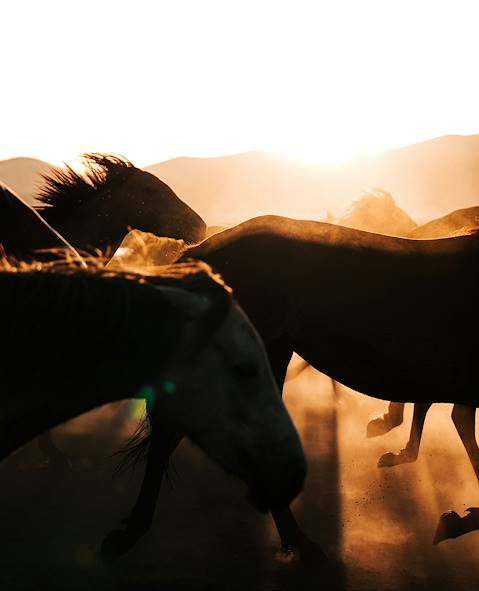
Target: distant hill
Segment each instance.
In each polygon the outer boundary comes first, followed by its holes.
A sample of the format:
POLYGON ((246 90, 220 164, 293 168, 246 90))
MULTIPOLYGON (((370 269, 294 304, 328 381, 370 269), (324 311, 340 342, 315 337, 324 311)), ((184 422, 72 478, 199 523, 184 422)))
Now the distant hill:
MULTIPOLYGON (((386 151, 356 159, 340 166, 323 166, 303 163, 267 152, 251 152, 214 158, 178 158, 144 167, 171 186, 180 197, 197 211, 211 225, 229 225, 260 214, 276 214, 309 219, 324 219, 330 213, 336 218, 368 189, 383 189, 392 195, 396 204, 420 224, 458 209, 479 205, 479 135, 471 136, 445 136, 398 149, 386 151)), ((39 179, 38 173, 48 170, 49 164, 24 157, 0 162, 0 179, 30 202, 35 192, 34 185, 39 179)))
POLYGON ((253 216, 268 213, 315 219, 325 218, 328 211, 338 216, 353 200, 358 198, 368 189, 379 188, 391 193, 397 205, 420 223, 446 214, 455 209, 479 205, 479 136, 446 136, 405 147, 359 158, 340 166, 309 165, 265 152, 253 152, 217 158, 179 158, 145 167, 166 182, 211 224, 233 223, 253 216))
POLYGON ((145 167, 146 170, 158 176, 173 188, 177 194, 200 214, 210 224, 230 224, 262 214, 277 214, 295 217, 324 217, 329 201, 323 197, 317 168, 306 167, 292 161, 267 152, 249 152, 235 155, 213 158, 180 158, 145 167))
POLYGON ((37 186, 41 183, 41 174, 48 172, 51 169, 52 165, 37 159, 21 157, 0 161, 0 180, 17 193, 21 197, 32 205, 37 186))

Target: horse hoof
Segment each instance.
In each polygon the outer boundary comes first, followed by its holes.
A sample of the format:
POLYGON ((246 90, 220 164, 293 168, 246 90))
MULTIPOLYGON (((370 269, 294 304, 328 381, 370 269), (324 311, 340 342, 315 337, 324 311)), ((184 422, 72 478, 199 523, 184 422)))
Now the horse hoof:
POLYGON ((276 553, 275 557, 277 561, 282 563, 286 565, 297 564, 300 560, 300 556, 299 551, 296 547, 292 546, 282 546, 280 550, 276 553))
POLYGON ((465 510, 465 515, 461 517, 454 511, 449 511, 441 515, 434 537, 433 542, 435 545, 447 539, 452 539, 479 529, 479 508, 472 507, 465 510))
POLYGON ((281 550, 276 555, 276 559, 284 564, 291 565, 299 565, 303 567, 328 568, 332 566, 332 564, 322 549, 320 545, 315 543, 310 540, 300 542, 297 546, 290 545, 282 546, 281 550))
POLYGON ((392 429, 397 425, 392 425, 390 421, 386 417, 384 414, 383 416, 370 420, 367 426, 367 438, 371 438, 383 435, 392 429))
POLYGON ((399 453, 387 452, 381 456, 378 461, 378 467, 393 467, 401 464, 414 462, 417 458, 417 455, 412 455, 405 450, 401 450, 399 453))
POLYGON ((125 530, 114 530, 109 532, 102 542, 101 547, 101 556, 103 561, 107 563, 112 562, 129 551, 135 544, 139 537, 133 535, 125 530))
POLYGON ((442 514, 439 521, 433 540, 433 544, 436 545, 445 540, 456 537, 460 534, 456 533, 460 527, 461 519, 459 515, 454 511, 449 511, 442 514))

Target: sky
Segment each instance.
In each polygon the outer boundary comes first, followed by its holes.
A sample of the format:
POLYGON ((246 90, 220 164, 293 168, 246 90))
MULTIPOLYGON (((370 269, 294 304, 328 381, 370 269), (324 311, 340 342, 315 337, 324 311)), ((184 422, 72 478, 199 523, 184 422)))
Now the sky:
POLYGON ((216 156, 257 149, 270 149, 292 157, 317 162, 338 163, 360 154, 413 143, 442 135, 479 133, 479 78, 477 74, 479 51, 479 5, 476 1, 404 0, 359 1, 179 0, 42 0, 2 0, 0 7, 1 36, 0 159, 24 155, 58 163, 92 150, 121 153, 140 166, 180 156, 216 156))

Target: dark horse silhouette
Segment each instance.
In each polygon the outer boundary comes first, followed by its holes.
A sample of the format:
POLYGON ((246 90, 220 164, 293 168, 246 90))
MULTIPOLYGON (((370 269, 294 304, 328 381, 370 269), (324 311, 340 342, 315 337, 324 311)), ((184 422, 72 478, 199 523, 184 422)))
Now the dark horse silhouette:
POLYGON ((72 244, 79 250, 90 252, 98 250, 104 251, 109 248, 115 250, 131 228, 151 232, 157 235, 181 239, 189 243, 198 242, 205 237, 206 225, 199 215, 177 197, 171 188, 155 176, 136 167, 124 157, 107 154, 91 153, 81 156, 86 170, 81 174, 69 167, 55 169, 52 173, 43 176, 45 183, 36 198, 42 203, 37 209, 45 220, 55 228, 72 244))
MULTIPOLYGON (((453 402, 475 407, 477 403, 477 361, 479 333, 477 306, 479 299, 479 234, 438 240, 411 240, 375 234, 320 222, 302 221, 275 216, 262 216, 248 221, 211 237, 196 247, 187 248, 183 256, 204 260, 222 274, 263 339, 277 383, 281 390, 291 355, 295 351, 308 363, 331 378, 360 392, 386 400, 418 402, 453 402)), ((145 488, 158 491, 163 474, 158 470, 146 480, 137 504, 124 530, 124 536, 133 538, 148 528, 157 496, 152 494, 145 500, 145 488)), ((295 546, 302 557, 319 556, 315 548, 298 527, 290 509, 273 512, 283 546, 295 546)), ((461 437, 467 439, 470 426, 466 416, 461 437)), ((162 452, 169 453, 178 442, 172 439, 162 452)), ((153 451, 148 458, 148 464, 157 464, 153 451)), ((153 416, 151 423, 152 434, 157 430, 153 416)))
POLYGON ((150 414, 162 428, 152 433, 150 453, 159 463, 149 466, 149 470, 162 470, 167 454, 164 446, 179 435, 187 435, 227 471, 238 476, 248 484, 251 501, 260 511, 285 506, 301 491, 306 471, 306 463, 298 435, 281 400, 263 345, 248 319, 231 297, 230 291, 204 262, 166 266, 160 276, 154 278, 90 266, 85 269, 35 263, 33 268, 0 262, 0 306, 3 312, 0 318, 0 459, 45 430, 100 405, 126 398, 147 398, 150 414))
MULTIPOLYGON (((59 256, 81 262, 82 258, 76 250, 32 208, 10 189, 4 185, 0 183, 0 251, 10 259, 19 260, 24 262, 57 260, 59 256)), ((69 461, 64 455, 53 443, 50 432, 45 432, 40 435, 38 439, 39 448, 46 463, 58 470, 69 468, 69 461)))
MULTIPOLYGON (((107 154, 92 153, 82 157, 86 172, 80 174, 70 167, 54 169, 49 175, 44 176, 45 184, 37 198, 43 203, 36 212, 5 186, 0 185, 0 241, 6 254, 25 261, 46 260, 57 256, 55 250, 62 249, 62 257, 67 254, 79 256, 72 244, 83 252, 115 250, 132 226, 152 231, 161 235, 181 238, 188 242, 196 242, 204 237, 206 229, 205 223, 189 206, 182 202, 168 186, 153 175, 137 168, 125 158, 107 154)), ((64 469, 70 462, 53 444, 50 434, 46 433, 39 438, 40 448, 47 462, 59 469, 64 469)))
POLYGON ((64 254, 68 253, 74 258, 78 259, 79 255, 69 243, 54 229, 32 208, 24 202, 21 198, 5 185, 0 182, 0 244, 6 254, 19 260, 30 261, 34 259, 47 260, 57 256, 54 251, 62 250, 64 254))

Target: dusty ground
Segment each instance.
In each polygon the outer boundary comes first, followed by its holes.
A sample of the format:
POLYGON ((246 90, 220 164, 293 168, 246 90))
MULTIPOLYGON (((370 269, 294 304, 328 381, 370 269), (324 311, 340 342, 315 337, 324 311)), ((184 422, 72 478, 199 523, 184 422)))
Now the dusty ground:
POLYGON ((293 506, 301 524, 310 537, 323 544, 329 554, 339 557, 343 566, 331 572, 285 563, 277 558, 278 540, 269 517, 254 512, 243 499, 243 486, 220 471, 187 441, 176 451, 172 488, 163 488, 153 530, 138 546, 120 561, 108 567, 102 564, 97 553, 102 536, 125 517, 134 499, 141 474, 111 478, 115 461, 107 456, 117 443, 103 433, 110 423, 95 422, 92 434, 60 429, 56 440, 73 458, 73 471, 61 477, 46 470, 31 470, 31 462, 35 460, 35 446, 30 446, 0 465, 2 538, 0 561, 0 587, 1 591, 46 589, 139 590, 177 591, 341 589, 355 591, 437 591, 441 590, 476 591, 479 587, 479 532, 433 546, 431 542, 439 515, 448 508, 460 511, 471 505, 479 505, 479 488, 449 417, 450 407, 436 405, 428 416, 420 458, 417 463, 389 469, 376 468, 377 456, 390 449, 396 450, 405 442, 410 420, 410 409, 406 416, 406 424, 383 438, 365 439, 366 421, 386 408, 386 403, 355 394, 343 387, 335 398, 328 379, 310 370, 288 384, 285 398, 302 436, 309 462, 309 474, 305 489, 293 506))

